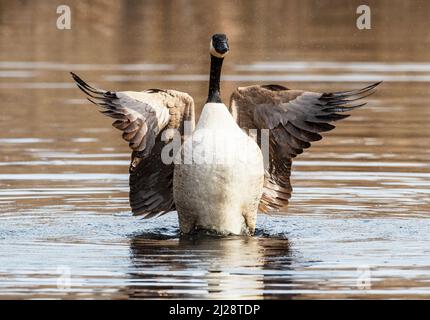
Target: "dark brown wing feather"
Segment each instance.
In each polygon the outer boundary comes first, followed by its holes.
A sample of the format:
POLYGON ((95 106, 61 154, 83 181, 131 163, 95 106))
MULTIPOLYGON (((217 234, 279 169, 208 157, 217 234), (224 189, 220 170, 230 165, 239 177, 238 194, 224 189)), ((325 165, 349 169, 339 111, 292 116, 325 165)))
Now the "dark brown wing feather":
POLYGON ((134 215, 144 215, 145 218, 150 218, 156 216, 161 215, 170 211, 175 210, 172 187, 174 164, 164 164, 160 157, 161 151, 165 144, 158 135, 153 150, 148 156, 144 157, 139 156, 138 152, 133 152, 129 169, 129 183, 130 189, 129 196, 130 204, 134 215))
POLYGON ((286 209, 292 190, 290 179, 292 159, 311 146, 311 143, 322 139, 321 132, 329 131, 335 128, 332 122, 347 118, 350 115, 342 113, 364 106, 359 100, 369 96, 380 83, 379 82, 361 89, 349 91, 326 93, 320 93, 292 90, 276 85, 243 87, 238 89, 232 94, 230 108, 240 127, 247 129, 269 129, 269 152, 268 167, 265 174, 264 190, 259 209, 264 212, 277 211, 282 211, 286 209))
POLYGON ((171 141, 171 138, 164 139, 168 129, 177 129, 182 138, 184 134, 184 121, 190 121, 194 126, 194 104, 192 99, 188 94, 172 90, 151 89, 143 92, 146 94, 135 92, 113 92, 95 88, 86 83, 76 75, 72 73, 73 78, 80 89, 89 96, 89 100, 102 108, 101 112, 114 119, 113 126, 123 132, 122 138, 127 141, 132 151, 131 163, 129 169, 130 176, 129 180, 130 188, 129 198, 131 207, 134 215, 142 215, 146 218, 160 215, 175 209, 172 185, 174 163, 164 164, 161 158, 161 152, 164 146, 171 141), (163 115, 168 120, 161 129, 159 123, 163 115))

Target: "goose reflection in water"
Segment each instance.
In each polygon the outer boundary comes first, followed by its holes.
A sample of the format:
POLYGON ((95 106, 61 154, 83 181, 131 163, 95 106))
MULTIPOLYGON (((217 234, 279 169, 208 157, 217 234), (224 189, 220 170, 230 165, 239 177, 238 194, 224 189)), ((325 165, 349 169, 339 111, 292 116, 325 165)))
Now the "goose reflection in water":
POLYGON ((144 297, 197 298, 249 299, 262 297, 266 295, 265 285, 266 279, 282 268, 284 275, 291 262, 288 239, 276 239, 259 236, 254 238, 233 236, 219 239, 213 242, 213 236, 203 235, 170 238, 166 237, 160 239, 160 235, 150 234, 141 234, 132 237, 130 242, 132 269, 134 270, 129 277, 135 279, 134 284, 125 289, 129 298, 140 298, 144 297))

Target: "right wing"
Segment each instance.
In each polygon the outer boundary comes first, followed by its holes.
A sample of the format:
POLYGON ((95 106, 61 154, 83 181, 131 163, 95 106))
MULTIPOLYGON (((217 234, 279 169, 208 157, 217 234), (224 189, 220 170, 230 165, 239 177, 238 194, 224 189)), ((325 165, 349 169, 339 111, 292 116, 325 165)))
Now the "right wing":
POLYGON ((380 83, 379 82, 361 89, 349 91, 320 93, 289 89, 279 85, 257 85, 239 88, 232 94, 230 109, 239 126, 246 129, 269 129, 269 164, 265 174, 264 188, 259 207, 261 212, 282 211, 286 210, 292 190, 290 180, 292 159, 311 146, 311 143, 322 139, 320 133, 329 131, 335 128, 332 122, 347 118, 349 114, 341 114, 365 105, 360 100, 372 94, 380 83))
POLYGON ((173 139, 173 135, 167 132, 168 128, 177 130, 183 139, 185 122, 190 122, 190 130, 194 129, 195 120, 193 99, 186 93, 173 90, 152 89, 141 92, 133 92, 129 91, 115 92, 94 88, 86 83, 75 74, 71 73, 78 87, 87 95, 89 100, 102 108, 101 113, 115 119, 112 125, 123 132, 122 136, 124 140, 128 142, 132 152, 131 162, 129 170, 130 174, 130 204, 134 215, 142 215, 147 218, 163 214, 175 209, 173 198, 173 163, 164 163, 161 158, 163 147, 173 139))

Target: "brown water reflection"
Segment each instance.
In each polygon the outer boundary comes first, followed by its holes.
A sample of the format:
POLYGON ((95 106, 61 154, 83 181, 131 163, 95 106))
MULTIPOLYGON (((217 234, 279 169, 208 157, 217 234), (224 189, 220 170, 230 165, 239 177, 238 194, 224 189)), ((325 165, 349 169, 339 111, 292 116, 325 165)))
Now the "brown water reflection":
POLYGON ((173 241, 152 240, 145 236, 132 238, 131 247, 133 265, 136 271, 132 273, 132 277, 136 279, 136 285, 126 289, 127 293, 133 298, 155 297, 172 296, 179 298, 186 297, 218 298, 231 299, 243 298, 255 299, 260 297, 264 291, 265 281, 265 270, 270 269, 278 263, 282 264, 282 272, 288 272, 288 265, 285 260, 289 260, 288 251, 288 241, 280 239, 254 238, 245 239, 241 238, 213 239, 214 238, 181 239, 173 241))
POLYGON ((0 1, 0 297, 109 298, 173 297, 186 298, 370 298, 429 298, 430 249, 430 109, 428 103, 430 96, 430 3, 426 1, 372 1, 372 30, 360 31, 355 28, 355 10, 361 1, 98 1, 68 1, 72 10, 72 30, 59 31, 55 27, 57 1, 0 1), (179 239, 175 214, 147 222, 130 217, 127 195, 128 148, 106 118, 98 113, 72 84, 68 72, 75 71, 96 85, 115 90, 140 90, 151 87, 170 87, 191 93, 199 109, 205 100, 208 63, 207 43, 211 33, 221 31, 228 33, 232 50, 226 60, 222 88, 224 101, 236 86, 257 83, 278 82, 289 87, 320 91, 349 89, 382 79, 384 84, 366 108, 357 111, 295 162, 293 178, 295 190, 287 215, 259 218, 258 236, 252 239, 179 239), (358 285, 363 268, 370 271, 371 287, 363 289, 358 285), (64 271, 71 276, 71 288, 64 288, 61 282, 64 271))

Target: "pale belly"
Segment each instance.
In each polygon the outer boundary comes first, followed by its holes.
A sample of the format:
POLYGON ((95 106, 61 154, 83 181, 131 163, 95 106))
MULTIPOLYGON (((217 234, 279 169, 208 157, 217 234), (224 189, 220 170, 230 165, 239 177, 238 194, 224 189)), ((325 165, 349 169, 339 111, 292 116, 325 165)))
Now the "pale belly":
POLYGON ((183 145, 182 152, 189 155, 185 157, 185 163, 175 165, 174 176, 174 198, 178 213, 181 232, 187 234, 200 229, 213 231, 220 234, 254 234, 258 206, 262 193, 264 177, 263 157, 257 144, 238 128, 234 128, 220 132, 212 130, 198 130, 183 145))

